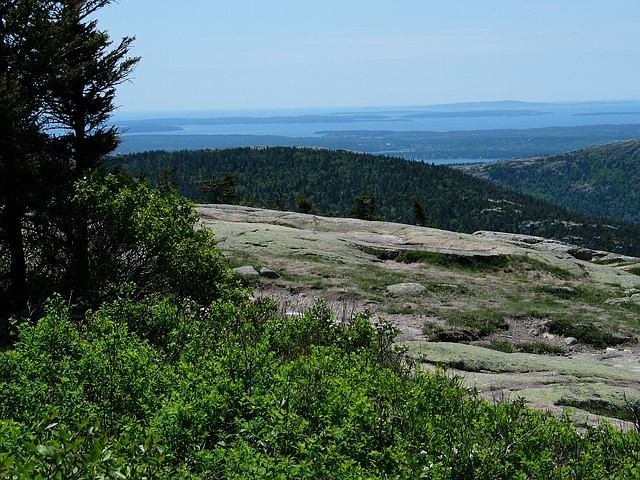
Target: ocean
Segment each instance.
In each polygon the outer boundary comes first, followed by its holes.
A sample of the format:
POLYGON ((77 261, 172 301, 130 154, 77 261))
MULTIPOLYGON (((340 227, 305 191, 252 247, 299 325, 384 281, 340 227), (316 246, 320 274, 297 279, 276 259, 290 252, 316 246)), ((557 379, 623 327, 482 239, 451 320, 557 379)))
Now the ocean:
MULTIPOLYGON (((544 103, 519 102, 515 101, 461 103, 443 105, 392 107, 214 111, 152 112, 117 112, 113 119, 114 123, 124 131, 123 140, 126 148, 127 139, 136 136, 136 151, 145 146, 145 139, 149 139, 149 149, 161 140, 158 136, 166 136, 167 141, 182 136, 191 136, 195 139, 201 136, 225 136, 225 146, 233 146, 234 136, 238 136, 238 146, 247 144, 247 136, 255 136, 249 141, 256 145, 265 144, 260 137, 288 137, 293 142, 298 138, 324 137, 331 132, 344 132, 355 131, 361 136, 366 132, 440 132, 513 129, 517 130, 548 127, 570 127, 594 125, 617 125, 640 124, 640 100, 629 101, 544 103)), ((433 163, 457 163, 473 161, 469 159, 447 159, 433 163)), ((178 139, 174 141, 177 150, 182 143, 178 139)), ((162 148, 171 149, 172 145, 165 142, 162 148)), ((390 148, 383 153, 393 153, 390 148)))

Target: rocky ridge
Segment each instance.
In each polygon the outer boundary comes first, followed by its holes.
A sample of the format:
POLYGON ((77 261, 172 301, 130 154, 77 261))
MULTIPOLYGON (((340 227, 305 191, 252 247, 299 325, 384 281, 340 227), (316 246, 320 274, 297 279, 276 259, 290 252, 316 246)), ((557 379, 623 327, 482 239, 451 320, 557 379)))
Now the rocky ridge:
MULTIPOLYGON (((638 258, 585 249, 540 237, 480 231, 470 235, 408 225, 319 216, 228 205, 199 205, 202 225, 212 230, 220 249, 234 267, 251 267, 256 274, 244 278, 254 287, 254 297, 267 296, 277 301, 282 314, 297 315, 319 298, 326 302, 338 320, 364 309, 395 324, 402 331, 396 340, 427 366, 446 365, 490 399, 524 396, 533 406, 560 412, 566 399, 584 406, 594 402, 611 406, 611 411, 624 410, 626 402, 640 401, 640 349, 637 345, 640 305, 640 276, 633 273, 640 263, 638 258), (592 344, 573 335, 548 330, 550 323, 570 322, 604 336, 610 344, 592 344), (400 255, 416 252, 447 260, 448 264, 397 261, 400 255), (544 345, 556 355, 525 353, 523 347, 544 345), (463 343, 429 341, 433 331, 463 343), (260 269, 274 273, 270 278, 259 273, 260 269), (586 371, 575 372, 576 365, 586 366, 586 371), (495 260, 502 261, 499 268, 490 267, 495 260), (488 329, 482 322, 495 322, 488 329), (495 346, 514 352, 496 351, 495 346)), ((600 421, 600 416, 582 412, 584 423, 600 421)))

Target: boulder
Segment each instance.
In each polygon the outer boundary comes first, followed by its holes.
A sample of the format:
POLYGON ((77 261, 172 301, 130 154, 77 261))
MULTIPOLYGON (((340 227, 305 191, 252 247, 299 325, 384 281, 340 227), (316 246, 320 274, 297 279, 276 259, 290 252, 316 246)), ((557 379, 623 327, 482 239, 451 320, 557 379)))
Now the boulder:
POLYGON ((580 248, 573 248, 569 250, 568 249, 568 253, 575 258, 580 260, 587 261, 592 261, 594 252, 592 250, 580 248))
POLYGON ((565 340, 565 344, 569 346, 572 346, 577 344, 578 342, 578 340, 574 337, 567 337, 565 340))
POLYGON ((280 275, 276 272, 270 269, 264 267, 260 269, 259 274, 261 276, 272 279, 276 279, 280 278, 280 275))
POLYGON ((232 270, 237 274, 243 276, 258 276, 260 275, 258 271, 252 266, 250 265, 245 265, 247 266, 243 266, 235 268, 232 270))

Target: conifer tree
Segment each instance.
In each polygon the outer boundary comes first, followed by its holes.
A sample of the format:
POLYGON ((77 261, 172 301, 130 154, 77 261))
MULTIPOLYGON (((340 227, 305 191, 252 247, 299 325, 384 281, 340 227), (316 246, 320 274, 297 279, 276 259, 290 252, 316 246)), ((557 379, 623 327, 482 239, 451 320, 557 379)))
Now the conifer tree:
POLYGON ((76 181, 102 166, 106 157, 119 143, 118 131, 107 123, 115 108, 114 101, 117 86, 126 81, 138 59, 127 57, 133 38, 126 37, 114 48, 107 33, 99 30, 92 15, 113 0, 8 0, 0 3, 0 165, 0 244, 5 280, 0 282, 2 317, 24 308, 29 300, 30 273, 38 270, 67 271, 69 279, 80 291, 88 268, 87 225, 82 213, 72 207, 73 187, 76 181))

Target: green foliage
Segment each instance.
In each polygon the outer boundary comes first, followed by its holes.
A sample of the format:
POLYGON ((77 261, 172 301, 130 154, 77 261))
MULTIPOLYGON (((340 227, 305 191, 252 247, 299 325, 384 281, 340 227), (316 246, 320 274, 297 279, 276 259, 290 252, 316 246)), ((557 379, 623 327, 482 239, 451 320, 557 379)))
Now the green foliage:
MULTIPOLYGON (((250 302, 219 259, 209 232, 198 227, 191 203, 175 193, 167 177, 158 191, 122 172, 97 172, 103 154, 117 143, 116 131, 102 127, 111 111, 115 85, 124 79, 136 60, 125 58, 130 38, 108 53, 108 36, 82 20, 110 1, 44 3, 60 8, 60 22, 77 36, 63 50, 62 70, 51 85, 68 86, 71 96, 54 94, 56 125, 74 131, 61 136, 57 145, 75 153, 76 182, 61 184, 62 194, 51 198, 53 207, 21 218, 32 225, 21 251, 29 253, 29 287, 51 298, 28 319, 15 321, 18 339, 0 352, 0 477, 6 478, 63 479, 108 478, 432 478, 633 478, 639 476, 640 435, 614 431, 608 424, 579 433, 568 420, 529 410, 521 400, 492 406, 442 372, 425 373, 392 343, 399 330, 384 320, 373 322, 368 312, 338 321, 321 301, 300 316, 281 316, 271 300, 250 302)), ((482 311, 452 316, 451 321, 486 333, 502 327, 500 316, 482 311)))
POLYGON ((21 325, 20 339, 14 348, 0 353, 0 475, 21 478, 86 478, 95 476, 137 478, 247 478, 258 476, 278 478, 421 478, 447 479, 468 478, 602 478, 634 478, 640 459, 640 435, 615 431, 607 425, 581 433, 568 421, 528 409, 522 401, 488 405, 443 372, 427 373, 402 361, 391 341, 398 331, 386 323, 373 324, 366 313, 338 322, 321 302, 300 316, 280 317, 272 301, 238 304, 219 299, 203 310, 160 299, 137 303, 125 297, 110 303, 79 321, 69 319, 70 308, 59 299, 51 301, 46 316, 33 325, 21 325), (54 422, 49 412, 58 412, 54 422))
POLYGON ((555 297, 567 300, 581 301, 593 305, 602 305, 609 297, 607 292, 581 285, 574 287, 550 287, 544 286, 536 287, 536 291, 542 293, 549 294, 555 297))
POLYGON ((543 342, 534 342, 532 343, 522 343, 517 345, 518 350, 526 353, 537 354, 563 355, 565 352, 561 347, 557 347, 543 342))
POLYGON ((162 469, 164 454, 162 447, 157 444, 158 438, 149 434, 133 440, 128 434, 118 438, 110 436, 96 423, 91 424, 87 419, 69 429, 57 422, 54 415, 25 428, 12 421, 0 421, 0 444, 6 449, 4 453, 0 453, 0 477, 20 479, 87 479, 91 478, 138 479, 146 479, 157 478, 162 469))
MULTIPOLYGON (((316 211, 313 202, 303 194, 298 194, 296 197, 296 211, 300 213, 311 214, 316 213, 316 211)), ((282 197, 280 200, 280 205, 283 205, 282 197)))
POLYGON ((599 399, 578 400, 562 397, 555 402, 556 405, 577 408, 584 410, 597 415, 601 415, 626 421, 633 422, 635 418, 631 408, 617 406, 605 400, 599 399))
POLYGON ((361 195, 355 197, 353 206, 350 211, 351 215, 358 219, 374 221, 378 221, 382 220, 377 211, 377 201, 374 195, 361 195))
POLYGON ((504 330, 508 329, 508 325, 505 320, 503 314, 487 309, 476 309, 478 310, 453 312, 445 319, 449 324, 462 327, 468 327, 475 331, 478 338, 486 336, 494 332, 499 329, 504 330))
MULTIPOLYGON (((93 15, 112 0, 74 1, 16 0, 2 3, 0 10, 2 21, 0 33, 0 126, 3 133, 0 142, 0 249, 2 257, 0 276, 7 279, 0 285, 0 316, 6 317, 39 308, 51 290, 41 288, 37 280, 73 271, 73 276, 89 276, 87 222, 72 200, 75 182, 105 165, 105 156, 116 148, 119 142, 119 131, 107 123, 114 109, 115 88, 127 79, 139 59, 127 57, 133 38, 126 37, 113 47, 107 33, 98 29, 93 15)), ((77 299, 83 297, 84 282, 80 281, 72 287, 77 299)))
POLYGON ((426 226, 427 220, 428 222, 428 217, 421 202, 415 197, 412 199, 413 209, 413 216, 415 224, 422 226, 426 226))
MULTIPOLYGON (((636 222, 640 221, 637 206, 637 186, 640 180, 640 173, 637 167, 640 156, 640 143, 636 139, 579 149, 574 151, 530 158, 504 161, 464 168, 470 171, 481 174, 483 178, 504 186, 528 193, 545 200, 585 214, 636 222)), ((610 242, 605 235, 602 239, 603 247, 610 242)))
POLYGON ((155 293, 169 293, 180 299, 190 298, 204 305, 223 295, 232 283, 229 271, 224 267, 214 244, 211 232, 196 226, 198 219, 190 202, 174 192, 153 190, 144 182, 134 179, 124 171, 107 174, 98 172, 78 182, 73 203, 88 223, 87 237, 88 241, 89 276, 78 277, 72 269, 58 278, 51 272, 63 270, 55 262, 66 261, 51 250, 48 262, 40 266, 42 290, 49 291, 71 292, 82 289, 89 304, 99 304, 101 299, 112 298, 126 285, 133 289, 137 297, 155 293))
POLYGON ((222 172, 221 174, 215 175, 212 179, 201 181, 196 184, 196 189, 203 195, 204 203, 223 204, 231 204, 237 202, 238 196, 235 192, 237 185, 238 176, 230 172, 222 172))
POLYGON ((16 420, 35 421, 39 415, 54 410, 62 421, 70 424, 92 417, 114 432, 119 432, 130 428, 159 407, 161 393, 166 389, 169 379, 159 363, 164 356, 142 338, 131 332, 127 320, 135 327, 137 315, 132 315, 130 302, 120 301, 89 314, 80 325, 71 320, 69 309, 58 297, 47 306, 47 314, 34 325, 23 324, 20 329, 20 339, 15 348, 0 357, 0 378, 5 394, 0 404, 0 411, 16 420))
POLYGON ((491 349, 505 353, 513 353, 517 351, 512 344, 507 342, 495 340, 491 342, 491 349))
POLYGON ((603 330, 592 323, 583 323, 578 320, 564 317, 553 319, 545 324, 548 331, 555 334, 574 337, 579 340, 599 348, 604 348, 615 343, 612 334, 603 330))

